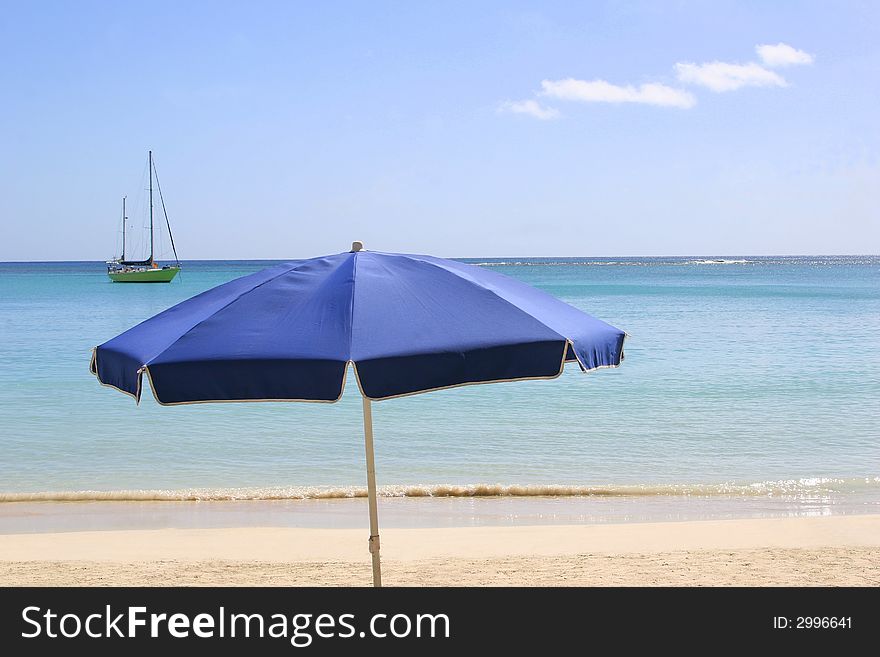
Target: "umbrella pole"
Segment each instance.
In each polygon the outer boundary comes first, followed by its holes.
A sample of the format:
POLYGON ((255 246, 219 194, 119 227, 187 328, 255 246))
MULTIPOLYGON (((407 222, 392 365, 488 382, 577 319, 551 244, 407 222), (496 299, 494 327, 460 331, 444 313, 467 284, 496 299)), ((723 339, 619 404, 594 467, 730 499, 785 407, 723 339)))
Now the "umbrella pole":
POLYGON ((365 448, 367 471, 368 496, 370 527, 369 548, 372 558, 373 581, 374 587, 381 587, 380 544, 378 525, 377 500, 374 457, 371 401, 364 395, 363 402, 365 448))

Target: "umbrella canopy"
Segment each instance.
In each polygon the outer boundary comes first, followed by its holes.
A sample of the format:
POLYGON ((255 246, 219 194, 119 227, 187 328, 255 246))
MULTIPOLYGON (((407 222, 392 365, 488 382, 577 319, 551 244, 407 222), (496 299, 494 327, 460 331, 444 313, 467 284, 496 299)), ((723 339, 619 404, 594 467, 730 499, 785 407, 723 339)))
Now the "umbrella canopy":
POLYGON ((576 361, 584 371, 620 365, 625 333, 527 284, 487 269, 435 257, 362 251, 338 254, 275 266, 210 289, 149 319, 96 348, 91 369, 102 382, 140 399, 142 375, 147 372, 156 400, 162 404, 220 401, 336 401, 342 396, 347 364, 352 362, 362 394, 376 400, 467 384, 557 377, 567 361, 576 361))
POLYGON ((528 285, 488 269, 430 256, 363 251, 358 241, 349 252, 279 265, 210 289, 155 316, 94 349, 90 368, 100 381, 140 400, 144 373, 158 402, 167 405, 208 402, 279 401, 335 402, 342 396, 348 363, 352 363, 364 405, 374 576, 378 581, 378 530, 375 524, 375 482, 372 473, 372 426, 369 402, 461 385, 530 379, 551 379, 560 375, 567 361, 576 361, 583 371, 620 365, 626 333, 528 285))

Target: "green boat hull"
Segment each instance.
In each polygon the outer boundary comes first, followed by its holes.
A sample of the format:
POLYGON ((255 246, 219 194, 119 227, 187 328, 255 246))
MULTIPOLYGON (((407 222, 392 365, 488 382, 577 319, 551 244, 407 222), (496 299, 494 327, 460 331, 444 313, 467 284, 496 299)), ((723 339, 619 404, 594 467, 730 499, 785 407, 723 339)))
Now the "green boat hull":
POLYGON ((180 270, 180 267, 167 267, 169 268, 136 270, 128 271, 111 271, 107 273, 112 282, 129 283, 166 283, 172 281, 180 270))

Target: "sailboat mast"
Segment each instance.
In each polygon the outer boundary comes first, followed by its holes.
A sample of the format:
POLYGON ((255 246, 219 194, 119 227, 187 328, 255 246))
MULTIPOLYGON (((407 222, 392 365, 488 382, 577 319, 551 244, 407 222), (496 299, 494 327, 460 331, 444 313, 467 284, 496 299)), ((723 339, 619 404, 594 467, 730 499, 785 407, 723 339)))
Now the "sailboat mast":
POLYGON ((124 195, 123 200, 122 227, 122 251, 121 260, 124 261, 125 259, 125 250, 126 228, 126 224, 127 220, 126 213, 126 198, 124 195))
POLYGON ((153 178, 152 161, 152 153, 151 149, 148 153, 149 179, 149 201, 150 223, 150 258, 149 258, 151 265, 153 262, 154 245, 153 226, 153 187, 152 182, 153 178))

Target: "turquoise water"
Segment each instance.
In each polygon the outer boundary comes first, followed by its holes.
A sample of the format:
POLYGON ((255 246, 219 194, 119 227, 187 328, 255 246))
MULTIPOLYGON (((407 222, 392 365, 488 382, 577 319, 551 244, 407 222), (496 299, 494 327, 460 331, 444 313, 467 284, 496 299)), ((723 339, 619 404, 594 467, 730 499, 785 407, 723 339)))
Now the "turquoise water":
MULTIPOLYGON (((781 496, 793 503, 819 498, 874 509, 880 498, 880 257, 728 257, 722 262, 701 258, 609 258, 472 260, 539 287, 629 332, 623 367, 584 375, 572 366, 557 380, 466 387, 374 404, 377 474, 386 495, 616 495, 781 496)), ((65 498, 58 493, 93 490, 82 498, 284 498, 358 495, 364 480, 361 406, 354 384, 337 405, 284 403, 159 407, 147 392, 141 404, 98 383, 88 370, 91 348, 142 320, 209 287, 273 264, 264 262, 188 262, 176 281, 167 285, 112 285, 100 263, 0 263, 0 494, 2 500, 65 498)))

